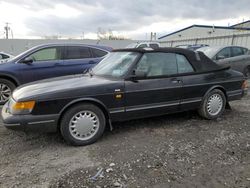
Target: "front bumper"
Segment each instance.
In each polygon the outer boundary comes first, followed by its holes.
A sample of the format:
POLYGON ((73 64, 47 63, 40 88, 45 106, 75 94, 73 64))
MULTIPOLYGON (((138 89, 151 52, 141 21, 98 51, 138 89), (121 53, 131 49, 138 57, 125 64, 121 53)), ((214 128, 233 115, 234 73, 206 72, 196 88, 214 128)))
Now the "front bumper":
POLYGON ((30 115, 32 114, 24 115, 14 115, 9 112, 8 103, 8 102, 3 106, 2 111, 2 117, 4 125, 6 128, 18 130, 30 131, 55 132, 57 129, 57 124, 59 117, 59 115, 58 114, 48 115, 30 115))

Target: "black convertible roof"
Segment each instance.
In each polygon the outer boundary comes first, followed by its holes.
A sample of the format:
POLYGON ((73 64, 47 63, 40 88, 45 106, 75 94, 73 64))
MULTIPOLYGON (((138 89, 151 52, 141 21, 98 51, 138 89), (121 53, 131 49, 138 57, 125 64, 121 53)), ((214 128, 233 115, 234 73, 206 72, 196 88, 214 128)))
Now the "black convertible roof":
POLYGON ((175 53, 179 54, 184 55, 193 66, 195 68, 196 72, 203 72, 219 70, 226 68, 219 65, 214 62, 203 53, 201 52, 192 51, 187 49, 177 48, 159 48, 155 49, 147 48, 143 49, 137 48, 127 48, 125 49, 117 49, 112 51, 115 52, 128 52, 147 53, 161 52, 166 53, 175 53))

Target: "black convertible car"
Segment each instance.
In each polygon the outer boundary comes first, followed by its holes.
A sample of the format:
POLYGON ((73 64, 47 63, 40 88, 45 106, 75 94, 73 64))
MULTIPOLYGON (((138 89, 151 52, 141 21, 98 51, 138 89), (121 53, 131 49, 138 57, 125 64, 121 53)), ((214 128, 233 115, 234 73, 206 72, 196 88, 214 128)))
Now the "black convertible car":
POLYGON ((112 128, 112 122, 141 118, 189 110, 197 109, 200 115, 207 119, 215 119, 221 115, 229 101, 240 99, 247 93, 247 83, 244 77, 241 73, 234 71, 227 67, 221 67, 208 58, 201 52, 195 52, 183 49, 175 48, 160 48, 155 50, 149 49, 126 49, 116 50, 109 54, 105 59, 86 74, 80 75, 61 77, 31 83, 20 87, 15 90, 11 98, 4 106, 2 110, 2 115, 6 128, 42 129, 47 131, 56 130, 60 130, 63 137, 68 143, 75 145, 86 145, 95 142, 103 134, 106 124, 112 128))

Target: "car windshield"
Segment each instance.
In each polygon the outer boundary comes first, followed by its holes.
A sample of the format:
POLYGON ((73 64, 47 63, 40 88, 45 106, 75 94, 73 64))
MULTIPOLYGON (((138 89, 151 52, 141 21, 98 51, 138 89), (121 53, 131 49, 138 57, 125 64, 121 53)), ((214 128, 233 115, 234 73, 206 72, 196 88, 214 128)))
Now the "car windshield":
POLYGON ((118 78, 124 76, 128 70, 129 68, 139 55, 139 53, 131 52, 112 52, 97 65, 93 68, 92 72, 94 75, 101 76, 106 76, 118 78))
POLYGON ((37 47, 33 47, 19 54, 11 59, 11 60, 15 60, 13 61, 17 60, 25 54, 31 52, 32 51, 37 47))
POLYGON ((208 56, 209 58, 213 58, 216 54, 220 48, 218 47, 212 47, 214 48, 208 47, 203 47, 196 50, 197 51, 203 52, 206 56, 208 56))

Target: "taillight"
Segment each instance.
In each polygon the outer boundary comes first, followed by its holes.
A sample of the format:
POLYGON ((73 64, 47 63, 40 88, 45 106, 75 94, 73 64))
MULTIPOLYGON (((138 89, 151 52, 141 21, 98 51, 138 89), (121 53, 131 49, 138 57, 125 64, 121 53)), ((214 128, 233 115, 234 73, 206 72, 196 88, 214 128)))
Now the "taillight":
POLYGON ((246 79, 242 84, 242 89, 247 89, 248 87, 248 81, 246 79))

